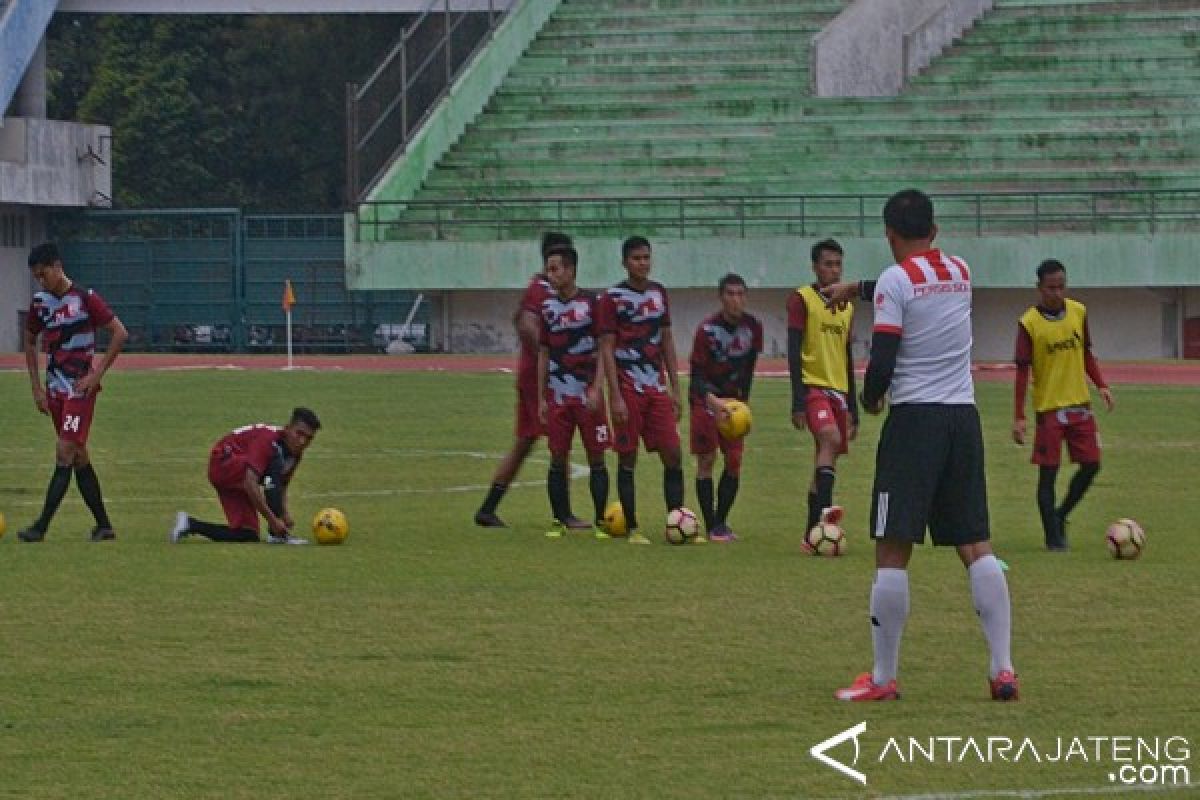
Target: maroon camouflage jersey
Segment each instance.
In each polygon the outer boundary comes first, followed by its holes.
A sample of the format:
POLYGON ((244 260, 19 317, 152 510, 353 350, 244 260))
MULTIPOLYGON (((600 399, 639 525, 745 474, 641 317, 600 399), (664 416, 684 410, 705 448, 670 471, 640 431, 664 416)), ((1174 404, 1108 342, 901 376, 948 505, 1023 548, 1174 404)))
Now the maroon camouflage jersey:
POLYGON ((737 323, 731 323, 719 312, 704 320, 697 328, 690 356, 691 380, 688 395, 693 403, 703 402, 705 392, 710 392, 719 397, 747 400, 757 356, 763 350, 763 329, 761 323, 752 315, 745 313, 737 323))
POLYGON ((548 349, 548 380, 547 389, 556 404, 585 404, 587 388, 594 382, 598 355, 598 347, 595 329, 597 298, 593 293, 580 290, 569 300, 562 300, 556 292, 542 301, 540 344, 548 349))
POLYGON ((640 291, 623 282, 606 290, 600 298, 597 314, 597 335, 613 334, 615 338, 614 352, 620 388, 640 393, 666 393, 665 365, 662 347, 662 329, 671 326, 668 297, 665 288, 657 282, 649 281, 645 289, 640 291))
POLYGON ((238 456, 243 464, 261 477, 277 469, 281 480, 285 483, 289 482, 300 461, 300 456, 292 456, 283 443, 281 427, 259 423, 240 427, 227 434, 214 445, 213 452, 238 456))
MULTIPOLYGON (((527 311, 540 317, 542 312, 542 304, 545 299, 553 295, 554 291, 541 272, 532 276, 521 298, 518 314, 527 311)), ((537 349, 529 345, 521 338, 516 374, 516 381, 518 386, 528 390, 536 391, 537 377, 537 349)))
POLYGON ((47 291, 38 291, 33 296, 26 322, 26 328, 32 335, 43 334, 44 349, 47 354, 46 389, 52 393, 73 396, 75 383, 91 372, 96 340, 96 330, 111 322, 115 315, 101 297, 92 290, 73 284, 61 297, 47 291))

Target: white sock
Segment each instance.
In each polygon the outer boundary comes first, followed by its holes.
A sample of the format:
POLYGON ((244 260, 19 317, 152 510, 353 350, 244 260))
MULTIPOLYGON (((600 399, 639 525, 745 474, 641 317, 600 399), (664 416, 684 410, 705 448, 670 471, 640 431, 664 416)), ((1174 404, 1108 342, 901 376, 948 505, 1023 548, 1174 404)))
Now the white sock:
POLYGON ((882 685, 895 679, 897 674, 900 641, 909 611, 909 586, 907 573, 905 569, 879 568, 872 588, 870 606, 874 652, 873 682, 877 685, 882 685))
POLYGON ((990 554, 977 559, 968 569, 974 605, 981 622, 990 652, 990 677, 994 679, 1001 670, 1013 670, 1010 645, 1011 635, 1011 620, 1010 597, 1004 572, 995 556, 990 554))

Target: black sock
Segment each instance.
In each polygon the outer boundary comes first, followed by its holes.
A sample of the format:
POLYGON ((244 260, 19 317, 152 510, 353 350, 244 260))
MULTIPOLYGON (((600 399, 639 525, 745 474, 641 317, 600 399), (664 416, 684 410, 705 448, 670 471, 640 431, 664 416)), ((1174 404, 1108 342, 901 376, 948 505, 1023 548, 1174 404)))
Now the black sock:
POLYGON ((92 465, 89 462, 86 466, 75 468, 76 483, 86 504, 93 515, 98 528, 111 529, 111 523, 107 515, 98 478, 92 465))
POLYGON ((188 516, 188 532, 200 535, 216 542, 245 543, 260 541, 257 532, 246 529, 231 529, 227 526, 213 523, 204 522, 188 516))
POLYGON ((728 515, 734 503, 740 483, 739 476, 731 474, 727 471, 723 471, 718 485, 718 504, 716 514, 716 522, 721 525, 726 524, 728 515))
POLYGON ((663 479, 664 498, 668 511, 682 507, 684 502, 684 478, 681 466, 671 468, 664 468, 663 479))
POLYGON ((494 483, 491 487, 483 503, 477 512, 480 514, 494 514, 500 502, 508 488, 507 484, 494 483))
POLYGON ((72 470, 71 466, 56 466, 47 488, 43 509, 34 526, 38 531, 46 532, 70 484, 72 470))
POLYGON ((711 531, 714 525, 714 485, 711 477, 697 477, 695 481, 696 492, 706 531, 711 531))
POLYGON ((553 516, 558 522, 565 522, 571 515, 567 481, 565 469, 561 466, 551 465, 548 471, 547 482, 547 490, 553 516))
POLYGON ((1037 503, 1043 528, 1045 541, 1050 543, 1058 539, 1061 533, 1055 507, 1055 485, 1058 469, 1057 467, 1042 466, 1039 470, 1039 477, 1037 489, 1037 503))
POLYGON ((829 507, 833 505, 833 493, 836 476, 836 469, 832 466, 818 466, 814 474, 814 481, 817 504, 819 511, 829 507))
POLYGON ((809 531, 816 526, 819 520, 820 513, 822 509, 817 500, 817 495, 814 491, 810 490, 807 495, 808 501, 808 519, 805 531, 809 531))
POLYGON ((589 487, 595 510, 595 521, 600 523, 603 519, 608 500, 609 488, 609 474, 605 464, 591 465, 589 480, 589 487))
POLYGON ((1089 464, 1081 464, 1070 482, 1067 494, 1057 512, 1059 517, 1065 519, 1080 501, 1090 486, 1099 469, 1099 463, 1091 463, 1089 464))
POLYGON ((632 531, 638 528, 636 509, 636 495, 634 477, 635 473, 633 468, 621 466, 618 470, 617 484, 618 490, 618 497, 622 506, 628 530, 632 531))

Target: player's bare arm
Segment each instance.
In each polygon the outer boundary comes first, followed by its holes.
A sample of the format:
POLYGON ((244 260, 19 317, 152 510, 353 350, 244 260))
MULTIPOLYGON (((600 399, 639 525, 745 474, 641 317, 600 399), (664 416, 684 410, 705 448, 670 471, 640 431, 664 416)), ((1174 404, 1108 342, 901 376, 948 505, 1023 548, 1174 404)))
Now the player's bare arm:
POLYGON ((116 360, 128 338, 127 330, 119 318, 114 316, 102 329, 109 333, 110 337, 109 345, 100 363, 92 372, 85 376, 76 383, 76 390, 79 394, 86 395, 99 386, 104 375, 116 360))
POLYGON ((610 334, 600 336, 600 361, 608 387, 609 402, 614 426, 623 427, 628 422, 628 410, 619 389, 617 368, 615 360, 615 334, 610 334))
POLYGON ((270 533, 279 536, 287 536, 289 529, 287 523, 272 511, 268 503, 258 474, 247 468, 242 485, 243 489, 258 513, 266 520, 270 533))
POLYGON ((682 415, 682 407, 677 365, 677 356, 672 332, 670 326, 664 326, 661 330, 662 335, 664 363, 667 371, 671 395, 675 413, 676 419, 680 419, 682 415))
POLYGON ((589 411, 594 413, 600 411, 604 405, 604 400, 603 389, 606 371, 604 367, 603 359, 597 358, 595 374, 586 392, 586 405, 589 411))
POLYGON ((517 313, 514 321, 517 334, 522 343, 530 348, 537 349, 539 342, 539 332, 540 320, 536 314, 526 309, 520 309, 517 313))
POLYGON ((541 345, 538 349, 537 372, 537 397, 538 417, 541 424, 546 425, 548 421, 548 407, 546 397, 546 391, 548 382, 549 360, 549 348, 541 345))
POLYGON ((30 377, 34 403, 40 413, 45 414, 50 413, 45 389, 39 376, 39 368, 37 348, 38 334, 25 330, 23 334, 23 346, 27 367, 30 377))

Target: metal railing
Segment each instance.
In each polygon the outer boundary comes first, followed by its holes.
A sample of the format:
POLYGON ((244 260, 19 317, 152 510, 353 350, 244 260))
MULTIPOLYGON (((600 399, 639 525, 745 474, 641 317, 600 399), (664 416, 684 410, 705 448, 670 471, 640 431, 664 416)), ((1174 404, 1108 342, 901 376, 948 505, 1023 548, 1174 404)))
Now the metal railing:
POLYGON ((471 58, 488 39, 514 0, 428 0, 423 11, 418 14, 380 64, 363 84, 347 84, 346 133, 347 204, 352 205, 361 199, 395 157, 402 153, 413 136, 471 58))
MULTIPOLYGON (((412 201, 405 203, 361 203, 356 209, 358 241, 415 240, 497 240, 529 238, 548 228, 562 228, 579 236, 622 235, 636 231, 680 238, 725 237, 741 238, 778 235, 867 235, 881 230, 881 210, 888 194, 757 195, 510 199, 479 199, 456 201, 412 201)), ((933 193, 939 227, 944 232, 971 235, 1037 235, 1049 233, 1149 233, 1200 229, 1200 188, 1161 190, 1031 191, 933 193)))

